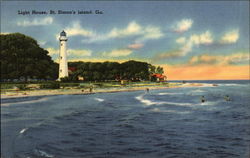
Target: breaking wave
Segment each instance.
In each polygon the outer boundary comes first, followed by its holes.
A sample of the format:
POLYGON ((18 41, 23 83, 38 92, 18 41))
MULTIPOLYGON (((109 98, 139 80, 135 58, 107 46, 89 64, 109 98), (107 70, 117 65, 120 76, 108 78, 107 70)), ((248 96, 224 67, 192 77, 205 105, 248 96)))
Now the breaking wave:
POLYGON ((175 95, 184 94, 182 93, 171 93, 165 92, 167 93, 158 93, 158 95, 175 95))
POLYGON ((176 105, 190 106, 194 104, 188 103, 183 103, 169 102, 158 101, 157 103, 157 101, 153 101, 148 99, 143 98, 144 96, 145 95, 140 95, 136 97, 134 97, 142 103, 148 106, 153 105, 169 104, 176 105))
POLYGON ((191 91, 191 93, 204 93, 205 91, 198 89, 196 90, 191 91))
POLYGON ((14 102, 2 103, 1 106, 7 106, 14 105, 25 104, 29 104, 41 102, 47 101, 49 97, 44 97, 46 98, 42 98, 33 100, 27 100, 18 102, 14 102))
POLYGON ((35 152, 37 155, 38 156, 40 156, 48 158, 53 158, 54 156, 53 155, 41 150, 36 149, 35 152))
POLYGON ((242 86, 242 84, 236 84, 230 83, 232 84, 218 84, 221 86, 242 86))
POLYGON ((159 105, 166 104, 180 106, 199 106, 214 105, 218 103, 220 101, 207 101, 203 103, 184 103, 174 102, 158 101, 159 102, 155 101, 154 101, 147 99, 144 98, 144 94, 142 95, 136 96, 135 99, 136 99, 142 103, 147 106, 155 105, 159 105))
POLYGON ((166 110, 158 108, 154 108, 149 111, 156 112, 170 113, 183 114, 188 114, 191 112, 189 111, 184 111, 170 110, 166 110))
POLYGON ((18 133, 22 134, 26 131, 27 131, 28 128, 25 128, 23 129, 18 133))
POLYGON ((104 100, 105 99, 97 98, 93 98, 96 100, 100 102, 103 102, 104 100))

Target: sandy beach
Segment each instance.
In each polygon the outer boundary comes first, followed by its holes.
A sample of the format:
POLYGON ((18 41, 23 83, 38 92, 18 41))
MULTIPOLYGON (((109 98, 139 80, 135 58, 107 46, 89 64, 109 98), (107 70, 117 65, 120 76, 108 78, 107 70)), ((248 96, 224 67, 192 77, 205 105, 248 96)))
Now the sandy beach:
POLYGON ((130 86, 126 87, 108 88, 94 88, 92 92, 91 93, 89 89, 72 89, 74 88, 68 89, 57 89, 47 90, 49 89, 43 90, 41 89, 37 90, 33 90, 17 91, 1 93, 1 99, 12 98, 26 97, 35 96, 41 96, 60 95, 84 95, 96 93, 113 93, 117 92, 134 91, 145 90, 148 88, 149 90, 156 89, 165 89, 172 88, 191 87, 204 86, 204 84, 196 83, 186 83, 184 84, 175 84, 167 86, 130 86))

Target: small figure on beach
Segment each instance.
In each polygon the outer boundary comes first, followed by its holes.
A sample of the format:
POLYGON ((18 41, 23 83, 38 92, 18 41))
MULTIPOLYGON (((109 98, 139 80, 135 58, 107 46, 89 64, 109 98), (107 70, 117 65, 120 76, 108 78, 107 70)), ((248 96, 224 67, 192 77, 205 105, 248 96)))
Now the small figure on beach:
POLYGON ((149 88, 146 88, 146 92, 149 93, 149 88))
POLYGON ((224 100, 227 101, 231 101, 230 97, 227 95, 225 97, 224 95, 224 100))
POLYGON ((201 101, 202 103, 205 102, 205 97, 203 96, 201 96, 201 101))
POLYGON ((80 90, 83 92, 84 92, 84 89, 80 90))
POLYGON ((93 89, 92 85, 89 90, 90 93, 92 93, 93 89))

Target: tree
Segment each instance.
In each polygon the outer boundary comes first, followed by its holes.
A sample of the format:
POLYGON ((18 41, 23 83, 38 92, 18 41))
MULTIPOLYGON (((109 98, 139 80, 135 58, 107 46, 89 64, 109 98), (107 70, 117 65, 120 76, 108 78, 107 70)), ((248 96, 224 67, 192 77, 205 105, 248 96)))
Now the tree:
POLYGON ((163 68, 159 66, 158 66, 156 70, 156 73, 161 74, 165 73, 164 72, 163 68))
POLYGON ((148 65, 149 71, 149 73, 152 74, 156 73, 156 67, 150 64, 148 65))
POLYGON ((134 81, 139 80, 148 80, 149 78, 149 74, 148 63, 144 62, 134 61, 135 60, 131 60, 126 62, 125 62, 121 64, 121 74, 123 75, 121 75, 123 79, 136 80, 134 81))
MULTIPOLYGON (((76 69, 70 76, 83 76, 85 81, 103 81, 121 79, 125 79, 135 81, 146 80, 150 80, 150 74, 151 74, 155 73, 156 69, 156 67, 152 65, 145 62, 142 62, 131 60, 123 63, 113 62, 102 62, 104 63, 96 62, 69 62, 69 67, 75 67, 76 69)), ((161 70, 160 68, 157 69, 161 70)))
POLYGON ((45 50, 38 45, 37 41, 32 38, 22 34, 18 33, 12 33, 14 34, 0 35, 1 41, 1 51, 0 55, 1 69, 1 79, 18 79, 23 77, 27 80, 28 78, 51 79, 56 79, 58 74, 58 64, 54 63, 50 56, 48 55, 48 51, 45 50))

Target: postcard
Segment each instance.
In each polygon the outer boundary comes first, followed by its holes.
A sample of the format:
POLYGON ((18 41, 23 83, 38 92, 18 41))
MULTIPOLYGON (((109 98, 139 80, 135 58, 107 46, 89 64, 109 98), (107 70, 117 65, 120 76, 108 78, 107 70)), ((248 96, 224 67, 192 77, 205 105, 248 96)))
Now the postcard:
POLYGON ((250 107, 249 28, 249 1, 166 1, 162 0, 152 1, 74 1, 65 0, 61 1, 1 1, 1 154, 1 158, 137 158, 245 158, 250 158, 250 107))

